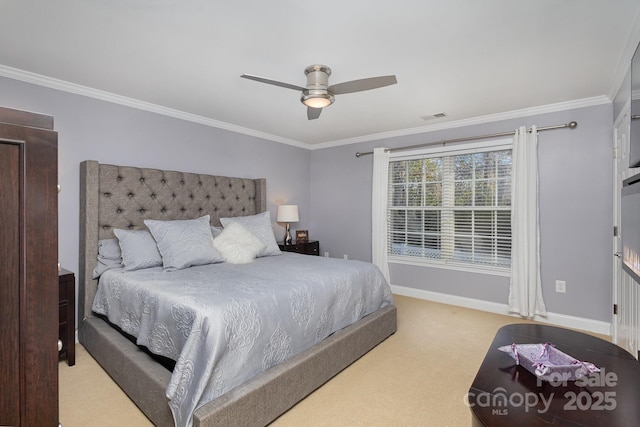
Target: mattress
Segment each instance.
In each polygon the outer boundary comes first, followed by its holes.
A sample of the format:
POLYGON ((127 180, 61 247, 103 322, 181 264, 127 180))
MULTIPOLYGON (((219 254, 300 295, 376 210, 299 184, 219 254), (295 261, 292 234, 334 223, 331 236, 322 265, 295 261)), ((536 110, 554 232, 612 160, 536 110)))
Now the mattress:
POLYGON ((96 313, 102 314, 154 353, 173 359, 176 363, 166 395, 177 426, 189 426, 196 409, 253 377, 311 347, 335 332, 381 308, 393 304, 390 288, 378 269, 370 263, 285 253, 281 255, 259 258, 248 264, 237 265, 225 263, 205 265, 169 272, 158 267, 129 272, 118 269, 109 270, 101 276, 93 308, 96 313))

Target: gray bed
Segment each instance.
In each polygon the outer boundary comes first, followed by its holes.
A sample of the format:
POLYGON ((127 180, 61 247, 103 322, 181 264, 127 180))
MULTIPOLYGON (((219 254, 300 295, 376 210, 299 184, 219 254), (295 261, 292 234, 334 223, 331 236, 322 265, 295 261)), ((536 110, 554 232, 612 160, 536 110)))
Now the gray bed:
MULTIPOLYGON (((254 215, 266 210, 266 180, 235 178, 100 164, 95 161, 85 161, 80 164, 80 206, 79 339, 82 344, 113 378, 155 425, 172 426, 173 420, 165 393, 171 377, 171 372, 100 317, 93 315, 91 309, 98 282, 91 277, 96 264, 99 239, 114 238, 113 229, 143 229, 145 219, 171 220, 176 219, 190 219, 207 214, 211 215, 211 225, 218 225, 221 217, 254 215)), ((396 331, 396 306, 388 306, 335 333, 308 350, 260 374, 196 410, 193 419, 193 426, 266 425, 396 331)))

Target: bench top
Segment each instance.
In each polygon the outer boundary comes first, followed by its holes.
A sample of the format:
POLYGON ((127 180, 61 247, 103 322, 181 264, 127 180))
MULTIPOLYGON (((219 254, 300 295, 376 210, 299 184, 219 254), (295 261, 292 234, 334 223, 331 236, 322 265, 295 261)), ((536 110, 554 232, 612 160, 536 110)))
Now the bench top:
POLYGON ((620 347, 604 340, 584 333, 557 327, 528 323, 503 326, 497 333, 469 390, 468 401, 471 410, 473 426, 573 426, 640 426, 640 363, 630 354, 620 347), (559 380, 550 382, 542 381, 522 366, 518 366, 509 354, 499 351, 499 347, 512 344, 533 344, 549 342, 559 350, 579 360, 594 364, 602 370, 576 382, 559 380))

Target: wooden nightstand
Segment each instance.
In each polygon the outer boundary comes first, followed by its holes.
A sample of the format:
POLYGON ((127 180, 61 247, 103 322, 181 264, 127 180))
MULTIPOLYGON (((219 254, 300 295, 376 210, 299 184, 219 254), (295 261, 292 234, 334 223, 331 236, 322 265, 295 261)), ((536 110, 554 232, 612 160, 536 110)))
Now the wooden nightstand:
POLYGON ((69 366, 75 365, 75 278, 74 273, 62 268, 59 272, 59 339, 62 343, 62 348, 59 352, 59 356, 65 355, 69 366))
POLYGON ((277 242, 281 251, 293 252, 302 254, 315 255, 319 256, 319 241, 315 240, 304 242, 305 243, 297 242, 290 245, 285 245, 281 242, 277 242))

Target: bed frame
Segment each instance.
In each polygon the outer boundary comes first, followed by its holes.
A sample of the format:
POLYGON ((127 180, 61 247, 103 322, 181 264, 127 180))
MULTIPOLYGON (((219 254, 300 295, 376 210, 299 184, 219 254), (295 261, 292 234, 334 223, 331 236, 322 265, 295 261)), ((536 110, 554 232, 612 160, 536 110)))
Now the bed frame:
MULTIPOLYGON (((145 219, 189 219, 211 214, 211 225, 220 225, 219 217, 251 215, 266 211, 266 180, 236 178, 102 164, 90 160, 80 163, 80 208, 79 327, 78 335, 81 343, 156 426, 174 426, 165 392, 170 380, 171 372, 101 318, 93 315, 91 308, 98 281, 91 278, 96 263, 98 239, 114 238, 113 228, 143 229, 145 219)), ((388 306, 337 332, 308 350, 263 373, 196 410, 194 414, 193 426, 233 426, 266 425, 283 413, 396 331, 396 307, 388 306)))

